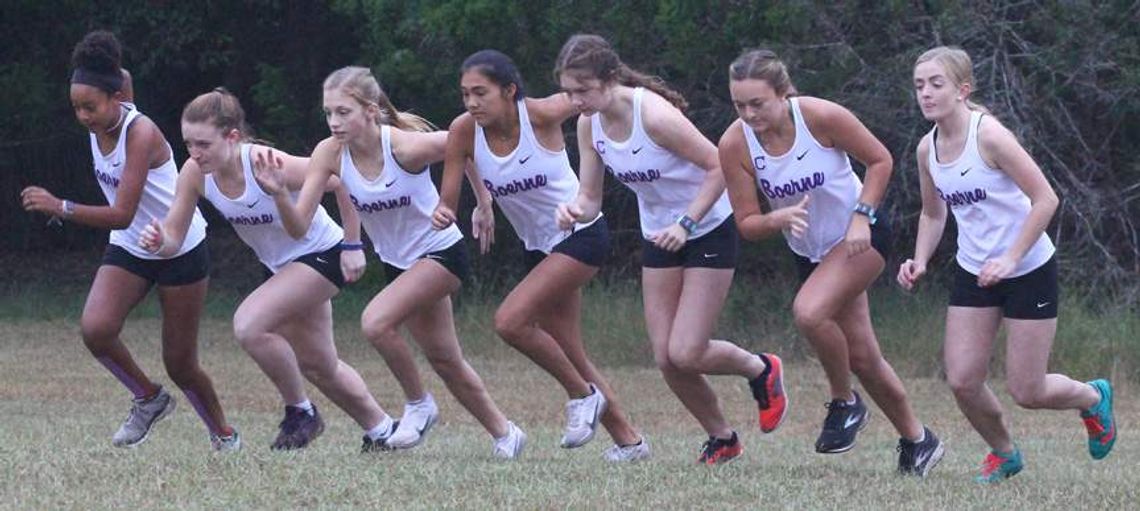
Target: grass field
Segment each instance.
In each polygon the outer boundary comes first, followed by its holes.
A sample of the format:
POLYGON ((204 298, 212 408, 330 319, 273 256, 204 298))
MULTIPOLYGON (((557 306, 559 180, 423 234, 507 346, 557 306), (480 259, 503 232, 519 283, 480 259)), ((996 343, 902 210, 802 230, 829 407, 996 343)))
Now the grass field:
MULTIPOLYGON (((531 437, 521 461, 502 463, 490 459, 490 437, 450 397, 434 374, 425 376, 441 407, 442 420, 423 445, 409 452, 359 455, 360 432, 351 420, 313 390, 312 396, 329 423, 325 434, 309 450, 280 454, 268 450, 279 418, 279 404, 269 383, 232 341, 228 320, 214 317, 203 322, 203 362, 216 383, 232 423, 240 427, 246 447, 239 453, 211 453, 204 429, 181 394, 178 412, 157 427, 149 441, 134 451, 112 448, 109 438, 128 410, 127 393, 89 356, 78 338, 75 319, 3 321, 0 329, 0 507, 15 509, 180 509, 507 508, 530 509, 568 508, 1005 509, 1135 509, 1140 499, 1137 435, 1140 413, 1130 384, 1118 383, 1117 417, 1121 437, 1109 459, 1093 463, 1085 450, 1083 428, 1073 412, 1030 412, 1011 408, 1009 417, 1028 464, 1022 475, 995 487, 983 487, 971 481, 986 449, 957 410, 946 386, 933 378, 906 378, 919 415, 947 442, 946 458, 927 480, 901 479, 894 474, 896 436, 877 409, 853 452, 827 456, 815 454, 811 448, 824 414, 825 386, 817 364, 800 357, 787 368, 791 408, 785 425, 773 435, 760 435, 754 423, 754 406, 741 380, 714 377, 725 411, 741 432, 746 454, 732 463, 711 468, 694 464, 703 435, 648 363, 647 349, 618 357, 597 345, 622 401, 655 450, 652 461, 634 466, 609 466, 600 457, 609 440, 603 433, 585 447, 570 451, 557 448, 564 398, 550 377, 495 340, 482 320, 468 314, 459 317, 471 358, 503 410, 531 437)), ((379 400, 392 414, 400 414, 401 395, 379 357, 355 334, 355 321, 338 322, 338 344, 344 359, 358 368, 379 400)), ((129 322, 123 337, 152 377, 166 383, 154 337, 159 321, 145 314, 129 322)), ((585 330, 599 332, 621 319, 603 319, 585 330)))

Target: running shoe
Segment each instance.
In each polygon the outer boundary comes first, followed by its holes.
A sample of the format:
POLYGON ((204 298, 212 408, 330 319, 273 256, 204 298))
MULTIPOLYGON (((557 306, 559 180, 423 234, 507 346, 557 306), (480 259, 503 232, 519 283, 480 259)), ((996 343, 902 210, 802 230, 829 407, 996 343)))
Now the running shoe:
POLYGON ((1103 379, 1098 379, 1088 383, 1097 390, 1101 397, 1100 401, 1087 411, 1083 411, 1080 415, 1086 427, 1088 434, 1088 447, 1090 455, 1097 460, 1105 458, 1111 451, 1116 439, 1116 425, 1113 413, 1113 393, 1110 381, 1103 379))
POLYGON ((991 451, 984 460, 980 475, 976 477, 976 481, 982 483, 996 483, 1013 476, 1021 471, 1024 467, 1023 457, 1019 450, 1015 447, 1013 451, 1008 453, 999 453, 996 451, 991 451))
POLYGON ((387 444, 391 437, 398 428, 400 421, 394 421, 391 427, 384 436, 373 440, 368 434, 363 435, 362 441, 361 452, 365 453, 391 451, 393 448, 387 444))
POLYGON ((606 460, 613 463, 631 463, 646 460, 651 457, 651 450, 649 444, 643 437, 638 443, 630 445, 622 446, 616 444, 606 449, 603 454, 606 460))
POLYGON ((765 433, 770 433, 776 430, 782 422, 787 412, 787 398, 784 390, 783 379, 782 362, 780 358, 773 354, 758 353, 757 355, 765 362, 766 368, 759 376, 749 381, 749 386, 759 409, 759 423, 761 431, 765 433))
POLYGON ((701 454, 698 459, 698 463, 713 465, 728 462, 742 454, 743 447, 735 430, 730 439, 720 439, 712 436, 703 444, 701 454))
POLYGON ((931 470, 938 464, 944 453, 943 443, 937 438, 933 432, 924 426, 924 437, 922 441, 914 442, 901 437, 897 447, 899 453, 898 466, 898 473, 905 475, 914 475, 925 478, 931 470))
POLYGON ((562 448, 575 448, 583 446, 594 437, 601 417, 604 413, 607 405, 605 397, 594 384, 590 382, 589 387, 592 392, 588 396, 568 401, 566 405, 567 422, 565 431, 560 443, 562 448))
POLYGON ((279 434, 271 446, 272 450, 288 450, 304 448, 324 432, 324 423, 315 405, 310 413, 301 408, 286 405, 284 418, 279 425, 279 434))
POLYGON ((855 402, 849 403, 842 399, 835 399, 826 404, 828 411, 822 430, 815 444, 815 448, 818 453, 843 453, 854 447, 857 433, 865 427, 869 421, 869 412, 858 393, 853 391, 855 402))
POLYGON ((498 439, 494 439, 492 454, 494 458, 509 460, 518 458, 521 454, 525 446, 527 438, 526 434, 512 422, 508 422, 508 433, 503 437, 498 439))
POLYGON ((175 410, 176 402, 173 396, 160 386, 158 391, 155 395, 148 398, 137 398, 133 399, 131 408, 127 417, 113 436, 112 444, 117 447, 124 447, 133 448, 144 442, 148 437, 154 425, 159 421, 170 415, 175 410))
POLYGON ((240 435, 236 428, 230 428, 230 433, 227 435, 211 435, 210 439, 213 450, 220 452, 227 452, 240 451, 242 444, 240 435))
POLYGON ((407 449, 415 447, 423 441, 427 433, 438 420, 439 410, 430 392, 422 399, 415 403, 406 403, 403 415, 399 422, 399 426, 387 440, 387 446, 393 449, 407 449))

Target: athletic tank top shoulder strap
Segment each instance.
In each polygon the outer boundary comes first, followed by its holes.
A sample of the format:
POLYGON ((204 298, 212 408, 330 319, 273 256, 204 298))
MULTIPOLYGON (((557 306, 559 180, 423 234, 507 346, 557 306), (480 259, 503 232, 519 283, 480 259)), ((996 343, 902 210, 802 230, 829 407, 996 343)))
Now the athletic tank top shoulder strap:
POLYGON ((526 106, 525 98, 517 101, 518 112, 520 128, 520 135, 519 148, 523 148, 524 140, 533 147, 543 147, 539 143, 532 124, 529 118, 529 113, 526 106))
POLYGON ((634 89, 633 98, 633 111, 631 133, 629 140, 630 143, 635 143, 635 140, 643 140, 652 143, 657 146, 648 135, 644 128, 643 120, 642 107, 644 94, 646 89, 643 87, 638 87, 634 89))
POLYGON ((388 125, 381 125, 381 138, 384 163, 385 168, 391 167, 403 177, 407 177, 419 175, 430 169, 430 165, 427 165, 418 172, 413 173, 402 164, 396 157, 392 147, 391 138, 392 128, 388 125))
POLYGON ((829 148, 822 145, 814 136, 808 126, 799 101, 798 97, 792 97, 788 99, 796 129, 796 137, 798 142, 802 137, 804 141, 809 141, 819 148, 826 149, 836 149, 833 147, 829 148))
POLYGON ((978 139, 980 130, 980 124, 985 114, 979 111, 971 111, 971 116, 968 122, 967 133, 963 149, 960 155, 952 161, 944 162, 939 157, 937 150, 937 140, 939 134, 937 124, 931 130, 931 145, 928 156, 928 161, 931 167, 942 166, 951 166, 962 161, 967 158, 976 157, 984 163, 984 159, 981 158, 978 139))
POLYGON ((981 156, 978 139, 980 130, 980 124, 985 114, 978 111, 972 111, 969 126, 969 130, 966 143, 965 151, 972 155, 976 155, 979 159, 984 161, 981 156))

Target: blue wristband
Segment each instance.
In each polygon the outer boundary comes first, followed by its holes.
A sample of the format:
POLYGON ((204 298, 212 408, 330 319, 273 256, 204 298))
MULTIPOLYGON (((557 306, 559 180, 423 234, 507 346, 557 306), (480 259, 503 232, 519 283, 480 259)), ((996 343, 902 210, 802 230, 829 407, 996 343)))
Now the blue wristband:
POLYGON ((686 231, 689 236, 695 233, 698 225, 697 222, 687 215, 683 215, 677 219, 676 223, 682 227, 686 231))
POLYGON ((364 246, 365 245, 361 242, 354 243, 343 241, 339 244, 341 251, 363 250, 364 246))
POLYGON ((876 214, 877 210, 868 204, 862 202, 858 202, 854 208, 854 213, 863 215, 868 217, 870 226, 876 224, 877 218, 876 214))

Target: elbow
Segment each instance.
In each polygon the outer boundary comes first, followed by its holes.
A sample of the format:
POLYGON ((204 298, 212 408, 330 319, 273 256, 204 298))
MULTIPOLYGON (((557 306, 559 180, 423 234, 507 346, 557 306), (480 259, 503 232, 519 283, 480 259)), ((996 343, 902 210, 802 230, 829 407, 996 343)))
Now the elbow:
POLYGON ((285 230, 293 239, 298 240, 302 239, 306 234, 308 229, 307 226, 303 226, 285 225, 285 230))
POLYGON ((1060 203, 1059 197, 1050 189, 1048 194, 1040 199, 1038 202, 1040 203, 1042 208, 1048 212, 1050 217, 1052 216, 1058 208, 1060 203))
POLYGON ((746 241, 753 242, 760 240, 763 237, 758 229, 756 229, 746 223, 744 218, 737 217, 735 222, 740 238, 746 241))
POLYGON ((112 230, 121 230, 129 228, 134 218, 134 215, 127 214, 116 211, 107 227, 112 230))

